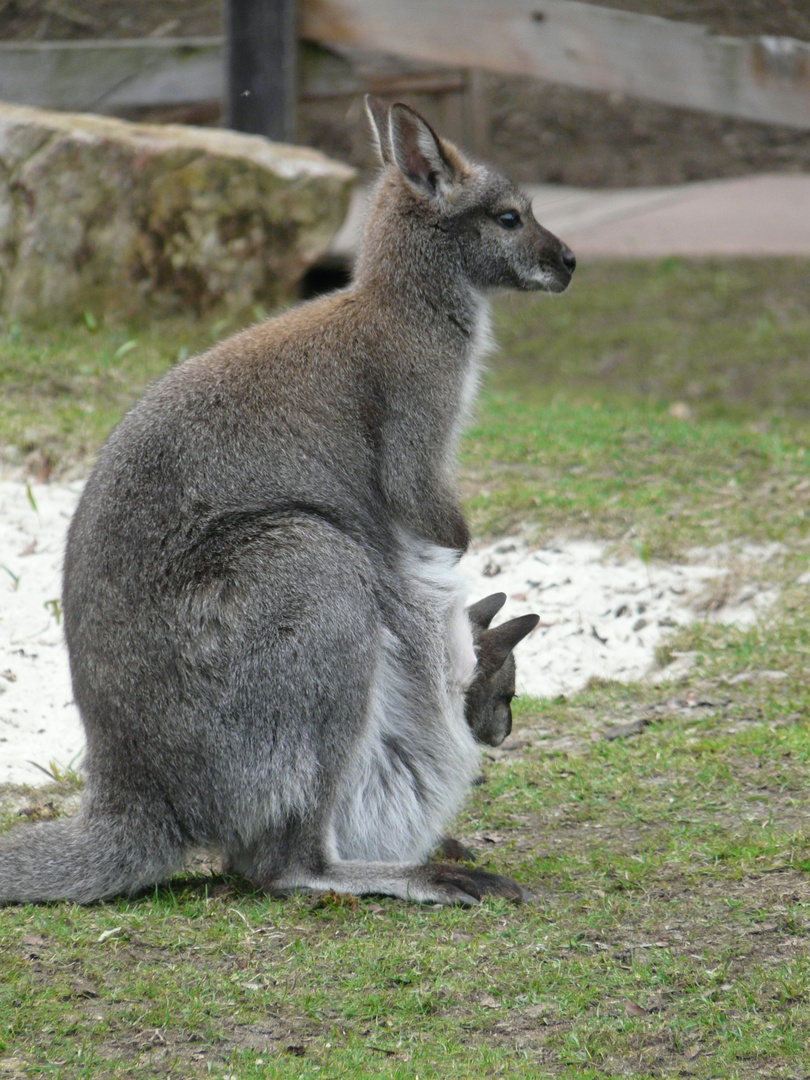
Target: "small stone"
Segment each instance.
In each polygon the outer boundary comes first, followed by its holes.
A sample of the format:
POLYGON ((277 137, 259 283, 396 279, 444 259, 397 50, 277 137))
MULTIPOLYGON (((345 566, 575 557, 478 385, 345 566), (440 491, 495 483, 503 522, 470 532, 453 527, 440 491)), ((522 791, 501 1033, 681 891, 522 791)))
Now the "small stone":
POLYGON ((602 738, 608 741, 640 735, 650 723, 649 719, 643 718, 638 719, 627 723, 615 725, 604 732, 602 738))

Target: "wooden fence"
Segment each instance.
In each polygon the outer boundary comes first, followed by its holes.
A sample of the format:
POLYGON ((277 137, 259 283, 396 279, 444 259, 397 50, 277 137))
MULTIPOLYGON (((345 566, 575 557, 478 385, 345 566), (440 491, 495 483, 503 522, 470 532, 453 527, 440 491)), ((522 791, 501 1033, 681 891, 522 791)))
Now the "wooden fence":
MULTIPOLYGON (((366 54, 394 54, 384 65, 386 78, 400 90, 470 86, 460 73, 472 69, 530 76, 575 87, 606 91, 737 117, 810 129, 810 44, 784 38, 736 39, 712 35, 702 27, 566 0, 299 0, 298 35, 303 42, 297 92, 305 98, 355 94, 374 82, 373 65, 361 63, 366 54), (329 50, 307 48, 310 42, 329 50)), ((227 48, 223 38, 199 39, 0 43, 0 100, 56 108, 106 112, 227 99, 227 48)))

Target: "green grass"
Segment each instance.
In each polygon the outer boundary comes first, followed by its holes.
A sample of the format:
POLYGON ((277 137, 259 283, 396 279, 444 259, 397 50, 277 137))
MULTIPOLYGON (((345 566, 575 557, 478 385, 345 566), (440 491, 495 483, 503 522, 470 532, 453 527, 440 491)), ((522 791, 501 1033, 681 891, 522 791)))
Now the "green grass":
POLYGON ((801 539, 810 521, 806 491, 810 477, 808 433, 797 425, 763 433, 730 418, 685 422, 657 407, 640 403, 545 402, 515 391, 486 393, 463 453, 464 485, 475 533, 500 535, 529 520, 544 532, 594 533, 617 539, 634 528, 652 555, 671 555, 679 547, 745 536, 758 541, 801 539))
POLYGON ((496 329, 504 354, 502 372, 525 392, 532 387, 547 400, 559 394, 564 400, 643 401, 657 406, 681 403, 701 419, 720 417, 758 421, 810 417, 810 383, 807 366, 810 353, 810 261, 793 259, 689 261, 671 258, 660 261, 599 262, 580 268, 569 292, 549 303, 545 298, 527 303, 524 297, 512 296, 499 303, 496 329))
MULTIPOLYGON (((536 534, 588 533, 652 560, 740 537, 783 545, 767 565, 738 571, 781 587, 781 599, 766 619, 747 630, 700 622, 677 632, 664 651, 693 651, 697 665, 679 682, 628 685, 595 680, 573 697, 517 702, 514 746, 484 756, 485 778, 453 831, 479 852, 479 863, 531 885, 537 902, 520 908, 489 902, 473 910, 423 908, 385 899, 259 897, 235 881, 197 869, 142 898, 79 908, 67 904, 0 911, 0 1077, 383 1077, 415 1079, 482 1076, 600 1080, 609 1077, 794 1080, 810 1071, 810 837, 808 830, 810 588, 796 584, 810 552, 810 467, 806 421, 810 396, 807 263, 627 264, 586 268, 569 297, 498 302, 496 323, 507 353, 494 369, 463 452, 463 486, 476 533, 497 535, 528 521, 536 534), (606 729, 637 718, 648 723, 639 736, 607 741, 606 729), (732 385, 721 377, 734 366, 748 375, 732 385), (757 676, 763 670, 783 672, 778 681, 757 676), (622 360, 605 362, 621 344, 622 360)), ((53 472, 84 467, 111 420, 182 350, 210 340, 210 328, 173 325, 146 331, 78 327, 48 335, 27 330, 4 344, 0 427, 8 461, 21 462, 47 445, 53 472), (115 350, 136 337, 139 344, 115 360, 115 350)), ((6 792, 4 822, 43 795, 6 792)), ((59 806, 67 780, 50 797, 59 806)))

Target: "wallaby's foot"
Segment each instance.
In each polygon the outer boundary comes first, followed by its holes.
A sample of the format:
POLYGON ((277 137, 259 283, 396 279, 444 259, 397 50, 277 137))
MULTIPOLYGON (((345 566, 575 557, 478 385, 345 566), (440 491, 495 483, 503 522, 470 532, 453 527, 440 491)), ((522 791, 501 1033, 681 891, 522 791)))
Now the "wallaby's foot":
POLYGON ((444 837, 436 849, 435 855, 439 858, 453 862, 462 862, 466 861, 475 862, 477 857, 474 851, 456 839, 451 837, 444 837))
POLYGON ((468 905, 476 904, 488 896, 506 899, 516 902, 528 902, 532 900, 532 893, 512 879, 485 871, 439 863, 431 864, 424 868, 429 874, 430 880, 438 892, 443 890, 446 894, 446 898, 438 897, 438 902, 468 905))
POLYGON ((386 895, 416 902, 450 904, 475 905, 488 895, 517 902, 532 900, 531 893, 511 879, 484 871, 441 863, 417 865, 345 861, 326 866, 320 871, 292 868, 279 875, 253 874, 251 878, 257 887, 269 895, 281 896, 296 892, 323 892, 330 891, 360 895, 386 895))

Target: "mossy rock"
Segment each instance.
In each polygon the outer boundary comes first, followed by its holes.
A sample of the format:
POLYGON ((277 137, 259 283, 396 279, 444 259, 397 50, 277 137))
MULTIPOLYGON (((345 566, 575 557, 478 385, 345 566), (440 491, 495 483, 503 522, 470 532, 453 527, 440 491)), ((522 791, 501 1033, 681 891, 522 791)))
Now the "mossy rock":
POLYGON ((269 306, 291 295, 304 272, 324 254, 344 218, 354 180, 354 171, 310 149, 273 143, 259 136, 187 126, 134 124, 105 117, 0 105, 0 312, 8 317, 37 321, 92 310, 129 316, 146 307, 164 311, 245 310, 258 303, 269 306))

